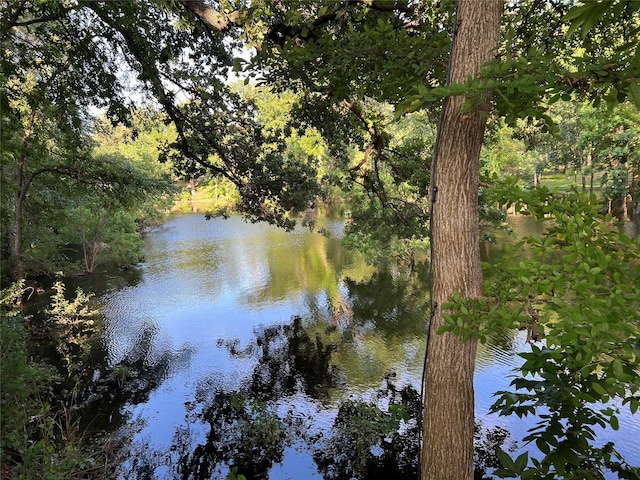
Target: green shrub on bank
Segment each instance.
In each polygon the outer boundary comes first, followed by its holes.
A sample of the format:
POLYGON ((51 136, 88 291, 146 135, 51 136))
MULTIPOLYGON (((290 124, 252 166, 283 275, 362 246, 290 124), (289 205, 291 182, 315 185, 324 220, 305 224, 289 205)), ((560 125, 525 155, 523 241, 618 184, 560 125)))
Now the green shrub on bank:
POLYGON ((29 352, 30 339, 27 327, 28 320, 21 312, 18 305, 21 296, 29 293, 20 282, 0 294, 0 471, 3 479, 19 479, 66 480, 96 478, 109 478, 110 456, 115 453, 110 442, 93 442, 79 431, 72 399, 57 398, 53 387, 61 380, 55 368, 33 358, 29 352))

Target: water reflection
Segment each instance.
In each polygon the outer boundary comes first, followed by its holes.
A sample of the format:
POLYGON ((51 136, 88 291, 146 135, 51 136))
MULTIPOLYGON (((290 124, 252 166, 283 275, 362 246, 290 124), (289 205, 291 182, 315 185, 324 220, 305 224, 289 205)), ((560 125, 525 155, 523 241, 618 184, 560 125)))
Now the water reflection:
POLYGON ((233 355, 246 355, 247 350, 257 357, 258 361, 246 383, 246 388, 252 397, 261 400, 276 400, 302 393, 313 399, 324 400, 329 399, 329 391, 338 385, 340 376, 335 361, 332 357, 340 341, 341 334, 335 325, 321 321, 314 321, 303 324, 302 317, 296 316, 290 324, 270 326, 258 329, 255 341, 242 353, 229 349, 233 355))
MULTIPOLYGON (((419 392, 409 384, 399 388, 395 376, 387 376, 384 386, 360 398, 343 398, 335 405, 333 422, 329 425, 319 425, 311 403, 323 394, 324 388, 335 388, 337 379, 334 346, 338 339, 335 325, 296 317, 288 324, 261 329, 257 332, 255 340, 241 351, 235 341, 224 345, 233 355, 257 358, 251 374, 238 390, 222 390, 214 374, 199 382, 192 400, 187 402, 185 419, 175 430, 170 447, 164 456, 165 462, 161 465, 162 451, 145 452, 129 464, 127 474, 136 478, 155 478, 145 476, 150 472, 156 476, 164 469, 164 478, 194 479, 227 478, 231 473, 257 479, 273 478, 270 473, 276 464, 284 462, 287 449, 294 447, 297 453, 303 452, 314 460, 316 471, 326 480, 415 478, 418 471, 421 401, 419 392), (329 338, 328 347, 324 343, 323 336, 329 338)), ((476 426, 476 479, 485 478, 486 470, 497 466, 496 448, 505 448, 509 435, 500 427, 484 428, 479 422, 476 426)))
POLYGON ((348 399, 340 404, 333 426, 315 446, 313 457, 324 479, 330 480, 408 478, 416 478, 418 471, 420 425, 417 420, 421 414, 421 403, 420 394, 410 386, 399 389, 391 382, 387 380, 385 388, 378 391, 370 401, 348 399))
MULTIPOLYGON (((388 269, 374 273, 368 281, 358 281, 347 279, 346 284, 352 304, 352 314, 354 322, 361 326, 368 322, 372 323, 374 328, 388 339, 395 337, 413 336, 426 333, 424 326, 424 315, 429 307, 429 302, 427 284, 419 278, 408 281, 396 278, 388 269)), ((425 267, 418 271, 428 271, 425 267)))
POLYGON ((193 411, 187 425, 191 425, 195 419, 207 427, 204 442, 195 442, 189 426, 177 428, 172 447, 173 464, 178 477, 184 480, 195 479, 225 478, 230 471, 243 475, 247 478, 266 479, 271 465, 282 461, 286 443, 288 439, 287 430, 276 413, 270 410, 266 403, 251 399, 239 392, 228 392, 206 388, 195 395, 199 402, 190 406, 193 411))
POLYGON ((103 345, 97 343, 92 346, 91 354, 87 360, 87 371, 93 375, 93 381, 84 380, 85 389, 77 393, 75 401, 86 409, 81 418, 82 422, 81 427, 93 431, 103 430, 109 432, 129 421, 131 416, 125 405, 140 404, 148 401, 152 392, 174 372, 178 370, 188 368, 192 352, 187 348, 177 352, 158 349, 154 344, 158 328, 153 325, 147 325, 140 333, 136 341, 124 352, 120 361, 116 365, 103 362, 107 355, 103 345))
MULTIPOLYGON (((287 233, 268 226, 245 224, 240 218, 207 221, 196 215, 176 218, 147 237, 146 262, 139 270, 140 276, 124 288, 112 289, 102 296, 107 322, 102 346, 108 369, 127 368, 142 387, 121 412, 135 423, 129 460, 121 468, 121 478, 224 478, 237 466, 237 472, 271 479, 298 478, 378 478, 405 475, 414 469, 415 396, 419 398, 425 343, 428 298, 421 280, 409 282, 390 271, 377 271, 365 265, 355 253, 344 251, 337 240, 301 230, 287 233), (349 436, 355 425, 364 425, 369 454, 353 455, 358 439, 349 436), (387 468, 386 459, 398 460, 387 468)), ((526 422, 487 415, 494 391, 507 388, 512 368, 521 362, 516 353, 527 347, 524 332, 496 331, 487 344, 479 347, 476 380, 476 410, 482 423, 477 439, 479 474, 495 465, 494 446, 508 441, 505 428, 518 435, 529 427, 526 422)), ((540 225, 518 225, 518 232, 527 231, 540 225)), ((339 232, 339 222, 332 222, 328 229, 339 232)))

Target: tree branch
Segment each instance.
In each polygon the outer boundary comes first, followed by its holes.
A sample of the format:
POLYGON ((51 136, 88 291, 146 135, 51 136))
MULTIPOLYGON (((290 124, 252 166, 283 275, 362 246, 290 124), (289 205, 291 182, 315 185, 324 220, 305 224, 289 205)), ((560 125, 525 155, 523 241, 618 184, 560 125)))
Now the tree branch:
POLYGON ((16 10, 7 23, 6 30, 8 30, 13 27, 16 26, 16 23, 22 11, 23 10, 27 0, 22 0, 20 4, 18 6, 16 10))
MULTIPOLYGON (((26 27, 31 25, 60 20, 64 17, 71 11, 83 8, 83 7, 80 3, 69 8, 62 8, 57 12, 37 18, 32 18, 28 20, 18 21, 21 14, 27 1, 28 0, 22 0, 20 4, 3 29, 10 29, 16 27, 26 27)), ((62 4, 57 6, 62 7, 62 4)))
POLYGON ((203 160, 193 153, 190 149, 178 111, 174 106, 169 94, 166 91, 160 78, 161 74, 156 65, 142 54, 140 50, 140 46, 135 42, 130 33, 121 25, 114 21, 96 4, 89 4, 89 6, 103 22, 115 31, 119 33, 135 59, 142 66, 143 73, 151 84, 152 89, 156 97, 175 126, 180 142, 181 150, 187 157, 204 166, 203 160))
POLYGON ((228 14, 222 13, 206 4, 204 0, 180 0, 180 2, 185 8, 193 13, 209 25, 217 30, 222 31, 226 30, 237 23, 239 18, 240 12, 236 10, 228 14))
POLYGON ((73 169, 70 167, 62 165, 56 165, 58 166, 44 167, 39 169, 31 173, 25 180, 22 186, 20 194, 23 199, 26 195, 27 190, 30 185, 36 177, 44 173, 49 172, 72 176, 75 174, 80 174, 79 170, 73 169))
POLYGON ((358 105, 343 99, 343 105, 358 118, 365 127, 370 135, 373 137, 373 141, 367 148, 365 152, 364 157, 356 166, 349 169, 349 170, 354 171, 360 169, 367 161, 374 147, 379 157, 384 146, 384 141, 382 136, 373 123, 369 124, 365 115, 361 108, 358 105))
POLYGON ((356 166, 349 168, 349 171, 354 171, 354 172, 358 170, 367 162, 371 152, 374 148, 374 144, 373 143, 369 145, 365 151, 362 159, 356 166))
POLYGON ((9 27, 24 27, 36 24, 49 22, 51 21, 60 20, 69 11, 67 10, 62 13, 49 15, 44 17, 39 18, 21 22, 15 22, 9 27))
POLYGON ((345 99, 341 102, 346 106, 346 108, 350 111, 358 118, 365 127, 370 134, 376 137, 380 136, 373 125, 369 126, 366 118, 361 108, 357 105, 345 99))

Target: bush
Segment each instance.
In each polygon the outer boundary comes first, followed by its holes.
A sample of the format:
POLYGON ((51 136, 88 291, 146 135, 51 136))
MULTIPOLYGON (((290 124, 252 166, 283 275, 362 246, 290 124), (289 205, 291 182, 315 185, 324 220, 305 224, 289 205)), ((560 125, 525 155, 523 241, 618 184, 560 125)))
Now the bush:
POLYGON ((30 336, 26 325, 28 321, 19 308, 19 299, 29 289, 24 289, 21 282, 0 293, 0 377, 2 381, 0 392, 0 470, 2 478, 56 480, 66 480, 96 478, 106 478, 116 451, 110 441, 92 442, 78 431, 77 423, 74 419, 75 407, 57 407, 70 404, 69 398, 56 398, 53 387, 62 380, 53 366, 45 364, 33 358, 29 353, 30 336))

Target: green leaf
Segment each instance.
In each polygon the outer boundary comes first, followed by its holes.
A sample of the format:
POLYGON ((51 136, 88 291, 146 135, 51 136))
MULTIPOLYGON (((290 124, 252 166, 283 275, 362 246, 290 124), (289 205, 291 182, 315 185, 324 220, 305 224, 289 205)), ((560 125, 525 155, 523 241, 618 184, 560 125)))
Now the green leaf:
POLYGON ((566 21, 571 21, 571 25, 567 33, 567 37, 569 37, 580 27, 583 39, 593 27, 613 4, 612 0, 605 0, 603 1, 596 1, 588 3, 585 5, 571 9, 563 18, 566 21))
MULTIPOLYGON (((632 100, 636 107, 640 108, 640 83, 631 83, 628 88, 629 98, 632 100)), ((640 51, 640 46, 639 49, 640 51)))
POLYGON ((516 472, 516 466, 512 458, 502 449, 497 449, 496 454, 504 468, 510 472, 516 472))
POLYGON ((621 363, 620 360, 616 359, 613 362, 613 371, 616 377, 622 377, 623 375, 623 368, 621 363))
POLYGON ((612 429, 617 431, 619 428, 619 422, 617 417, 612 415, 609 419, 609 422, 612 428, 612 429))
POLYGON ((536 441, 536 445, 541 452, 545 454, 549 454, 551 450, 551 449, 548 443, 542 438, 537 438, 536 441))
POLYGON ((527 466, 528 462, 528 452, 525 452, 517 458, 514 463, 515 463, 515 469, 518 474, 520 474, 524 471, 527 466))
POLYGON ((577 19, 585 14, 585 12, 589 10, 590 9, 589 5, 585 5, 583 6, 575 7, 568 11, 563 18, 563 21, 567 21, 577 19))

